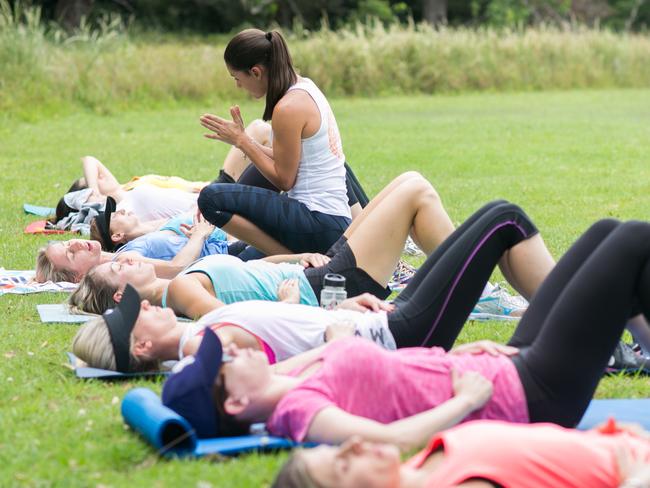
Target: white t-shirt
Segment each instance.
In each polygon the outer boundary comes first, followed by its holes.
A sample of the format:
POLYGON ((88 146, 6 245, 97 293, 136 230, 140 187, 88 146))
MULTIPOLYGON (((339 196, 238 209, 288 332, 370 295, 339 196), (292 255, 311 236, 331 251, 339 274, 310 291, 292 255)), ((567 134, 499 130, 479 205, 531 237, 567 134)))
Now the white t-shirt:
POLYGON ((182 350, 187 340, 199 333, 204 327, 223 322, 237 325, 257 336, 268 345, 275 355, 277 361, 281 361, 319 346, 325 342, 324 337, 327 326, 337 322, 352 322, 356 327, 356 335, 370 340, 387 349, 396 350, 396 343, 388 327, 386 312, 359 312, 348 310, 335 310, 331 311, 316 307, 305 305, 266 301, 247 301, 236 303, 219 308, 203 316, 199 321, 188 326, 180 341, 179 348, 179 359, 183 358, 182 350))
POLYGON ((198 194, 173 188, 163 188, 148 184, 141 184, 131 190, 126 192, 125 197, 117 205, 118 210, 124 209, 133 212, 143 222, 160 219, 168 219, 183 213, 192 211, 196 205, 198 194))

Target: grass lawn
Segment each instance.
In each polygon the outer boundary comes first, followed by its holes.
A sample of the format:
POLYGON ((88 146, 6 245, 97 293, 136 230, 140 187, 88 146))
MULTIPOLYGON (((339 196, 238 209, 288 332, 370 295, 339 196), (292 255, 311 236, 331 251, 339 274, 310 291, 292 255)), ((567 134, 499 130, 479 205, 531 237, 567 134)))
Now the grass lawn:
MULTIPOLYGON (((454 222, 460 223, 483 203, 496 198, 507 198, 523 206, 539 226, 553 254, 558 258, 578 235, 600 216, 647 219, 650 206, 650 90, 429 97, 341 100, 333 102, 343 137, 345 153, 369 193, 373 195, 401 171, 420 170, 437 187, 454 222)), ((111 383, 78 381, 61 365, 77 326, 39 324, 35 304, 61 302, 64 295, 0 296, 0 310, 4 316, 0 334, 0 485, 123 486, 127 484, 154 486, 260 486, 269 482, 285 455, 248 456, 224 462, 163 460, 120 422, 119 403, 125 392, 138 384, 159 389, 161 384, 149 381, 111 383)), ((196 117, 210 107, 194 107, 103 116, 86 113, 34 124, 18 123, 0 125, 0 266, 12 269, 32 268, 36 250, 47 238, 22 235, 22 229, 32 218, 22 214, 22 202, 53 206, 80 171, 79 156, 92 153, 112 168, 120 180, 144 173, 175 174, 192 179, 213 179, 227 149, 224 145, 203 139, 196 117)), ((597 394, 602 397, 647 397, 650 387, 646 378, 605 378, 597 394)), ((488 338, 506 340, 513 327, 493 323, 468 325, 462 339, 488 338)), ((263 105, 250 103, 242 107, 246 121, 263 112, 263 105)), ((226 114, 227 105, 218 104, 217 113, 226 114)))

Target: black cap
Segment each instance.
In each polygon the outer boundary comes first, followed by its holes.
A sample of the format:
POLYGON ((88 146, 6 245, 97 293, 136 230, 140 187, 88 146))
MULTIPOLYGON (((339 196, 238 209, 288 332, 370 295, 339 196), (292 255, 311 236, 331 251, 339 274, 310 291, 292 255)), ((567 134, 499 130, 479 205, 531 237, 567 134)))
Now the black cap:
POLYGON ((127 284, 119 304, 113 309, 109 309, 102 315, 105 321, 109 332, 116 362, 116 370, 125 373, 130 372, 130 337, 140 312, 141 301, 138 293, 131 285, 127 284))
POLYGON ((214 400, 213 391, 215 380, 220 371, 224 358, 223 348, 220 338, 207 326, 204 330, 204 336, 197 352, 194 356, 188 356, 175 366, 174 372, 163 385, 162 394, 162 403, 183 417, 191 424, 199 438, 210 438, 217 437, 220 432, 220 422, 219 413, 214 400))
POLYGON ((110 228, 111 216, 116 209, 116 202, 113 198, 109 196, 106 201, 105 210, 99 213, 95 219, 100 235, 100 242, 103 250, 108 251, 113 251, 116 247, 114 242, 112 241, 110 228))

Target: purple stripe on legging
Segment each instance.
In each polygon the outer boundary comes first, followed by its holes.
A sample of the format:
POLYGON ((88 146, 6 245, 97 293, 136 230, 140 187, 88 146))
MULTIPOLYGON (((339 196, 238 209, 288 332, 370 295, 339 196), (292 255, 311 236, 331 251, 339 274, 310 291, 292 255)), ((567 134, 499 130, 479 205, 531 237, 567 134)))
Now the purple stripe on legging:
POLYGON ((514 221, 507 221, 496 226, 488 233, 485 235, 467 259, 465 263, 454 281, 444 302, 439 313, 428 334, 422 343, 422 345, 426 344, 433 332, 436 328, 446 308, 454 290, 470 263, 483 244, 499 229, 507 225, 514 225, 522 234, 526 239, 528 236, 524 229, 514 221))

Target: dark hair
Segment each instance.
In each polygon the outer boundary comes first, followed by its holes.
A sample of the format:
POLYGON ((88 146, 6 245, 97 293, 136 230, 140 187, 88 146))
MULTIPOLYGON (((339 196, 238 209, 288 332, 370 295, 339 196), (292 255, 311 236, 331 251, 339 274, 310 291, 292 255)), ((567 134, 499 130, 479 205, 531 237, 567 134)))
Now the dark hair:
POLYGON ((246 29, 231 39, 224 52, 224 59, 227 65, 233 69, 239 71, 249 72, 254 65, 263 65, 267 69, 268 83, 266 98, 266 104, 263 118, 266 122, 271 119, 276 104, 293 84, 297 81, 297 75, 293 67, 291 57, 284 39, 278 31, 264 32, 258 29, 246 29))
MULTIPOLYGON (((48 220, 55 225, 57 223, 71 213, 77 211, 77 210, 70 207, 66 204, 63 197, 61 197, 57 204, 55 211, 55 216, 48 220)), ((82 177, 72 182, 72 184, 66 193, 66 194, 72 192, 80 190, 87 188, 87 185, 85 183, 85 179, 82 183, 82 177)))
POLYGON ((222 372, 220 372, 215 380, 213 391, 213 397, 219 416, 219 436, 229 437, 230 436, 240 436, 250 434, 250 424, 239 421, 233 416, 225 412, 224 404, 228 394, 225 387, 225 380, 222 372))

